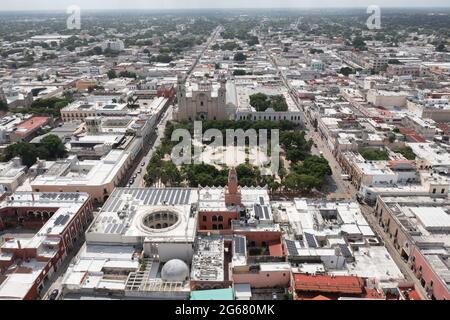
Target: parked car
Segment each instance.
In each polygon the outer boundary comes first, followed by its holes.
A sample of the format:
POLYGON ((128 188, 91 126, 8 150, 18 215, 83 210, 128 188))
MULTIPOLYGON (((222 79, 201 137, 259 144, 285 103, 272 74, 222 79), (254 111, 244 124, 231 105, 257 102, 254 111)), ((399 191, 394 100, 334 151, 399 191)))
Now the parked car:
POLYGON ((142 167, 145 166, 145 162, 144 160, 141 164, 142 167))
POLYGON ((57 298, 59 294, 59 290, 58 289, 54 289, 49 296, 49 300, 56 300, 56 298, 57 298))

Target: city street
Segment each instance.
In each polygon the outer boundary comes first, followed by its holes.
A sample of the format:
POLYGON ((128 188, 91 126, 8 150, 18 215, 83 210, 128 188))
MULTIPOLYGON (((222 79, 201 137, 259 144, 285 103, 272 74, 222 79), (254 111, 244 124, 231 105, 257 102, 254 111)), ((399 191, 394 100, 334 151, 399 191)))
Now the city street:
POLYGON ((274 57, 268 53, 261 39, 259 39, 267 55, 277 70, 292 99, 296 104, 299 111, 303 113, 302 117, 304 120, 304 129, 306 133, 306 139, 313 139, 314 144, 310 152, 314 155, 321 155, 328 161, 332 171, 332 176, 327 178, 327 183, 325 192, 329 194, 327 198, 330 199, 350 199, 355 197, 357 191, 351 183, 346 183, 342 179, 342 169, 329 148, 314 129, 304 113, 303 109, 299 102, 294 90, 279 67, 274 57))
POLYGON ((427 297, 427 294, 420 282, 409 267, 405 260, 401 258, 398 252, 394 247, 388 236, 382 229, 373 213, 374 209, 368 205, 362 204, 360 205, 361 211, 364 216, 369 223, 382 240, 386 248, 397 265, 407 280, 414 283, 417 290, 421 293, 422 297, 427 297))
POLYGON ((141 160, 139 164, 136 168, 134 172, 132 177, 135 177, 134 182, 130 187, 144 187, 145 185, 144 177, 146 173, 146 168, 150 159, 152 156, 155 149, 160 145, 162 137, 164 136, 164 132, 167 122, 172 119, 172 115, 173 107, 169 105, 169 107, 161 120, 157 125, 155 129, 156 138, 151 146, 150 150, 148 152, 141 160), (144 163, 144 166, 141 164, 144 163))
MULTIPOLYGON (((344 181, 342 178, 343 171, 340 165, 337 161, 329 147, 318 132, 317 133, 304 113, 302 108, 297 98, 293 93, 295 92, 279 67, 274 57, 267 53, 268 56, 277 70, 283 82, 288 89, 291 96, 300 111, 303 112, 304 126, 306 133, 306 139, 312 139, 314 144, 310 152, 315 155, 321 155, 328 161, 332 171, 332 176, 329 177, 324 192, 328 194, 327 198, 330 200, 335 199, 351 199, 356 200, 357 190, 350 181, 344 181)), ((414 283, 423 297, 427 296, 419 281, 412 272, 405 261, 401 257, 395 249, 390 241, 377 222, 373 214, 373 208, 366 205, 360 205, 361 211, 372 228, 382 240, 391 256, 404 275, 406 280, 414 283)))

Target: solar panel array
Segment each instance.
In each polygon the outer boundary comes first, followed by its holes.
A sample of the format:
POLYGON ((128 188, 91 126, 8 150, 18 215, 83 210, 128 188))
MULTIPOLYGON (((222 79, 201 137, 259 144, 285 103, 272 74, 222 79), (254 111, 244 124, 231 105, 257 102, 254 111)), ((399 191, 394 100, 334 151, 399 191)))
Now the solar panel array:
POLYGON ((103 211, 111 212, 115 212, 119 210, 126 199, 123 195, 130 195, 131 200, 137 200, 143 205, 157 205, 161 204, 170 205, 184 205, 189 204, 191 190, 178 188, 171 189, 139 188, 121 188, 115 190, 115 191, 108 200, 104 207, 103 211))
POLYGON ((342 254, 345 258, 349 258, 353 257, 353 256, 348 246, 344 244, 340 244, 339 246, 342 254))
POLYGON ((246 246, 245 239, 244 237, 236 236, 238 237, 234 237, 233 242, 234 246, 234 250, 236 253, 244 255, 245 254, 246 246))
POLYGON ((42 193, 40 196, 40 198, 44 199, 59 200, 78 200, 80 196, 80 194, 78 193, 42 193))
POLYGON ((116 223, 115 220, 111 223, 108 223, 106 227, 104 232, 106 233, 115 234, 123 234, 124 230, 125 232, 127 228, 127 225, 124 223, 116 223))
POLYGON ((269 210, 267 206, 266 205, 254 204, 254 209, 256 217, 260 219, 264 219, 269 220, 270 218, 269 210))
POLYGON ((297 248, 295 244, 295 241, 289 240, 286 239, 285 241, 286 245, 289 255, 294 256, 298 256, 298 252, 297 248))
POLYGON ((68 215, 61 215, 57 217, 54 223, 56 225, 65 225, 68 221, 70 218, 70 216, 68 215))
POLYGON ((308 246, 308 247, 312 248, 316 248, 318 246, 317 243, 315 236, 312 234, 304 232, 306 233, 304 233, 308 246))

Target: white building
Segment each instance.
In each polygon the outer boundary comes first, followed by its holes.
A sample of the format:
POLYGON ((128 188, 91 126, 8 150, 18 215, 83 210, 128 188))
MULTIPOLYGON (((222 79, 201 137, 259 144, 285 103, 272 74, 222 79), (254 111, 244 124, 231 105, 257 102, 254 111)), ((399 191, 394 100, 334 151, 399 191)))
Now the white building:
POLYGON ((14 192, 17 188, 19 186, 23 183, 26 178, 26 173, 27 167, 22 165, 20 158, 13 158, 12 160, 6 163, 0 163, 0 191, 11 193, 14 192))
POLYGON ((378 107, 399 107, 401 108, 406 107, 407 97, 410 96, 408 92, 400 92, 381 90, 369 90, 367 94, 367 101, 378 107))
POLYGON ((101 48, 104 50, 109 49, 115 51, 123 51, 125 47, 124 43, 123 41, 119 39, 114 39, 116 40, 108 40, 102 43, 101 48))
MULTIPOLYGON (((38 192, 85 192, 91 195, 94 201, 98 203, 103 203, 111 194, 116 186, 118 186, 121 180, 125 175, 132 162, 132 156, 133 150, 123 151, 125 150, 111 150, 107 155, 99 160, 87 160, 79 161, 77 157, 73 155, 65 159, 55 161, 51 163, 45 173, 37 176, 31 183, 32 190, 38 192)), ((40 171, 38 167, 36 171, 40 171)))
POLYGON ((297 198, 292 201, 276 201, 271 204, 274 215, 278 217, 280 223, 287 223, 288 226, 284 241, 287 253, 288 259, 293 267, 295 266, 302 270, 319 270, 311 273, 319 272, 334 275, 354 275, 365 278, 375 278, 380 282, 380 286, 392 287, 392 283, 403 281, 404 277, 384 246, 379 245, 377 237, 360 211, 359 205, 354 201, 328 202, 297 198))

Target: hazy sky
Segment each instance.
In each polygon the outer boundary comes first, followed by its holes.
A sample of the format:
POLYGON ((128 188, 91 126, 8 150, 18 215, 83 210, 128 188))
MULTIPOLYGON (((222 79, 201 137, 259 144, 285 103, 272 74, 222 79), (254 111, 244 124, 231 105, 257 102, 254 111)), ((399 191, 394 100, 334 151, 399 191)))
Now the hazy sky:
POLYGON ((239 8, 296 7, 330 7, 349 6, 358 7, 372 5, 379 5, 380 7, 405 6, 450 6, 449 0, 220 0, 222 1, 214 0, 0 0, 0 11, 7 10, 64 10, 71 5, 78 5, 82 9, 149 9, 216 8, 239 8))

